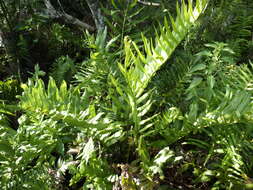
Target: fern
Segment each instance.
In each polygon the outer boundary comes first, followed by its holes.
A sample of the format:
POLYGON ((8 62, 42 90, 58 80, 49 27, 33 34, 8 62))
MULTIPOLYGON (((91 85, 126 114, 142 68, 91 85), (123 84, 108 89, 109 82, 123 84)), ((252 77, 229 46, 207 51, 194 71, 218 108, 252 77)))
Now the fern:
MULTIPOLYGON (((192 6, 191 2, 187 5, 183 3, 181 9, 177 6, 177 17, 175 20, 171 17, 172 28, 171 30, 166 19, 164 25, 157 34, 154 45, 143 36, 144 50, 143 54, 135 43, 126 38, 124 50, 125 54, 124 65, 119 58, 117 61, 117 55, 109 53, 110 42, 105 46, 106 32, 98 34, 96 40, 92 36, 88 36, 88 40, 92 40, 90 44, 93 48, 90 59, 82 66, 81 71, 76 74, 77 83, 76 87, 70 86, 68 89, 64 80, 58 88, 55 81, 50 77, 47 87, 39 77, 40 71, 36 72, 35 76, 22 86, 24 91, 20 98, 20 107, 25 111, 29 121, 40 123, 41 119, 43 125, 47 126, 47 122, 52 122, 55 126, 59 126, 58 131, 67 126, 72 126, 77 131, 88 136, 92 136, 94 141, 101 143, 105 148, 109 147, 117 142, 125 142, 130 139, 129 147, 135 147, 142 166, 145 171, 150 171, 150 167, 154 163, 157 168, 162 168, 164 162, 159 162, 155 159, 151 159, 148 151, 146 139, 150 138, 159 133, 156 127, 157 121, 157 115, 150 112, 154 102, 152 99, 152 90, 147 90, 148 85, 154 75, 167 60, 185 36, 188 30, 204 10, 207 5, 207 1, 198 0, 195 7, 192 6), (116 60, 118 65, 111 64, 116 60), (42 115, 49 119, 43 119, 42 115)), ((107 167, 106 159, 100 160, 92 156, 86 156, 86 163, 81 160, 80 168, 76 168, 77 176, 73 178, 73 184, 84 177, 94 185, 98 179, 93 172, 98 165, 102 167, 107 167)), ((49 142, 45 143, 51 148, 41 149, 48 155, 56 145, 59 139, 52 128, 52 136, 56 136, 55 142, 49 142)), ((113 173, 110 172, 105 174, 101 174, 102 178, 113 173)), ((102 181, 98 184, 97 188, 106 186, 100 186, 106 181, 102 181)), ((47 133, 46 130, 38 130, 37 132, 47 133)), ((81 153, 80 157, 84 158, 85 153, 81 153)), ((152 178, 156 171, 151 174, 152 178)), ((29 125, 28 128, 34 125, 29 125)))
MULTIPOLYGON (((203 10, 206 6, 206 2, 198 1, 196 8, 193 11, 191 3, 188 8, 185 4, 183 4, 180 13, 179 7, 177 10, 178 16, 175 22, 171 17, 173 31, 171 31, 165 18, 165 27, 161 29, 161 35, 156 37, 156 43, 154 47, 150 43, 147 39, 143 37, 145 47, 146 57, 140 51, 135 43, 133 43, 137 53, 136 57, 133 52, 130 48, 130 44, 129 40, 125 39, 125 46, 126 56, 124 65, 119 64, 121 71, 124 76, 127 83, 130 89, 127 92, 129 100, 128 101, 131 107, 132 111, 131 115, 134 122, 136 126, 134 127, 137 134, 141 130, 140 125, 141 117, 147 113, 152 103, 151 101, 144 102, 149 95, 149 93, 142 94, 154 74, 169 57, 176 47, 186 34, 187 30, 203 10)), ((151 127, 152 124, 146 126, 143 131, 151 127)))
POLYGON ((63 81, 64 79, 66 82, 70 82, 71 81, 74 74, 75 74, 76 68, 75 64, 73 60, 67 56, 63 56, 59 58, 58 58, 56 62, 53 65, 52 70, 50 74, 55 80, 57 83, 57 85, 60 85, 63 81))
POLYGON ((224 44, 217 45, 217 43, 207 46, 214 48, 214 51, 203 51, 196 55, 206 57, 204 63, 206 64, 196 62, 190 67, 190 72, 186 73, 186 79, 182 88, 188 87, 182 92, 182 100, 181 104, 188 106, 182 110, 178 108, 170 106, 167 111, 166 110, 157 125, 161 127, 161 134, 171 143, 175 142, 179 139, 186 136, 192 132, 196 132, 200 130, 204 127, 212 126, 216 124, 231 124, 250 114, 250 102, 251 92, 245 91, 246 86, 249 85, 252 73, 246 69, 247 73, 244 74, 245 79, 239 83, 238 79, 240 71, 244 73, 246 66, 239 68, 232 64, 230 59, 225 56, 221 56, 222 51, 233 53, 229 48, 220 48, 220 45, 224 47, 224 44), (173 133, 177 134, 173 137, 169 136, 173 133), (167 125, 172 126, 166 129, 167 125), (243 91, 240 90, 244 87, 243 91))
MULTIPOLYGON (((244 0, 235 0, 229 1, 225 0, 217 2, 215 1, 210 2, 210 9, 207 10, 205 15, 202 20, 200 27, 200 30, 204 32, 199 35, 196 31, 197 37, 193 32, 191 36, 195 36, 195 40, 191 40, 191 46, 193 46, 193 49, 198 49, 200 48, 194 45, 201 39, 205 43, 212 41, 223 41, 229 44, 231 48, 235 51, 235 53, 238 63, 246 62, 252 57, 250 52, 252 48, 251 40, 252 36, 252 14, 253 6, 252 1, 244 0)), ((190 44, 187 45, 190 47, 190 44)))
POLYGON ((48 169, 53 166, 48 159, 53 151, 61 154, 62 148, 61 136, 64 136, 64 131, 56 124, 58 123, 51 120, 40 121, 31 121, 24 117, 20 119, 20 125, 18 131, 15 131, 6 126, 5 127, 1 125, 1 142, 0 140, 1 148, 0 158, 1 166, 1 179, 0 184, 3 189, 25 189, 23 188, 35 189, 39 187, 42 189, 50 189, 54 183, 51 177, 48 172, 48 169), (36 177, 36 182, 34 181, 34 177, 36 177))
POLYGON ((238 66, 232 63, 225 55, 220 56, 222 51, 233 53, 228 47, 219 49, 223 44, 214 43, 206 46, 217 50, 211 51, 204 51, 198 54, 205 57, 205 61, 196 62, 192 69, 191 79, 186 90, 187 97, 186 100, 191 102, 187 113, 182 113, 180 109, 173 107, 169 108, 159 120, 157 124, 158 128, 160 127, 160 133, 166 140, 170 144, 177 142, 179 139, 188 138, 188 135, 195 134, 198 138, 186 140, 188 144, 193 145, 201 149, 209 150, 209 152, 203 161, 204 169, 197 166, 195 174, 197 178, 195 182, 210 182, 212 179, 217 178, 216 183, 212 184, 214 188, 217 187, 223 187, 227 189, 238 188, 244 188, 243 183, 250 183, 251 179, 249 176, 252 166, 247 164, 247 160, 253 156, 247 152, 252 149, 252 144, 249 139, 251 139, 251 129, 252 121, 251 117, 252 113, 252 92, 251 85, 252 73, 251 64, 238 66), (204 130, 206 136, 202 137, 203 133, 204 130), (173 137, 169 134, 175 134, 173 137))
POLYGON ((142 163, 143 168, 147 170, 152 163, 150 159, 150 156, 147 150, 147 145, 145 138, 153 136, 158 133, 159 129, 156 126, 156 122, 157 114, 148 114, 151 108, 153 103, 151 96, 153 91, 145 91, 151 79, 159 69, 167 60, 181 41, 185 36, 188 30, 205 8, 207 4, 207 1, 198 1, 194 10, 193 10, 191 2, 188 7, 183 3, 181 10, 177 6, 177 18, 175 21, 171 16, 172 27, 173 31, 172 32, 165 18, 165 27, 160 27, 160 33, 162 34, 156 36, 155 45, 150 41, 143 37, 145 55, 141 51, 137 46, 136 43, 132 42, 127 38, 125 38, 125 59, 123 64, 119 63, 118 66, 126 82, 121 82, 121 78, 116 78, 111 75, 111 81, 116 90, 110 94, 115 105, 115 107, 124 109, 125 116, 123 116, 132 128, 133 143, 137 148, 137 152, 142 163), (121 100, 117 98, 117 92, 121 96, 121 100), (135 52, 131 49, 131 45, 133 45, 135 52))
POLYGON ((179 6, 177 6, 177 13, 178 15, 175 21, 171 16, 170 20, 172 24, 172 31, 169 26, 166 18, 165 20, 164 27, 160 29, 161 35, 157 35, 154 46, 152 42, 143 37, 144 46, 146 55, 141 53, 137 45, 133 42, 137 54, 136 57, 130 48, 130 43, 127 39, 125 40, 126 52, 126 56, 125 63, 124 67, 120 66, 122 72, 126 79, 126 80, 130 82, 130 86, 133 92, 139 97, 147 86, 150 80, 156 72, 167 60, 181 41, 182 41, 191 25, 192 25, 205 8, 207 4, 207 1, 197 1, 196 8, 193 10, 191 2, 188 6, 183 3, 180 12, 179 6), (127 69, 127 68, 132 65, 131 69, 127 69))
POLYGON ((252 154, 247 153, 253 148, 253 146, 248 140, 252 138, 250 134, 252 129, 249 127, 251 124, 236 123, 238 124, 216 125, 204 130, 205 138, 209 139, 208 144, 205 140, 197 139, 191 139, 187 140, 186 144, 190 144, 195 146, 201 149, 205 149, 209 151, 203 162, 204 169, 199 168, 197 169, 199 172, 196 181, 200 182, 204 182, 210 181, 215 178, 218 180, 213 184, 213 188, 222 187, 222 186, 227 189, 241 188, 245 187, 244 183, 249 182, 251 180, 249 176, 252 166, 248 164, 248 160, 252 158, 252 154))
POLYGON ((87 44, 91 49, 90 58, 83 62, 80 66, 75 76, 75 81, 79 88, 87 93, 87 96, 91 96, 93 100, 98 100, 103 97, 106 97, 107 92, 109 87, 108 88, 107 80, 109 75, 112 71, 115 66, 110 63, 115 61, 117 55, 109 52, 110 48, 114 43, 116 39, 113 39, 106 45, 107 29, 106 29, 98 34, 96 38, 93 35, 87 34, 87 44))
MULTIPOLYGON (((194 56, 189 56, 189 49, 185 54, 187 58, 173 59, 175 63, 170 65, 166 63, 185 37, 191 27, 205 10, 208 0, 198 0, 193 4, 190 0, 187 5, 183 2, 181 6, 177 5, 177 15, 175 20, 170 15, 170 24, 166 17, 163 24, 157 30, 153 40, 146 38, 143 33, 142 41, 136 41, 133 36, 124 36, 129 32, 124 27, 138 25, 139 20, 131 25, 131 18, 143 11, 138 8, 137 1, 111 1, 118 10, 118 2, 129 7, 121 7, 125 12, 123 24, 119 19, 115 20, 123 26, 123 30, 114 32, 120 34, 120 39, 125 45, 115 52, 114 45, 118 43, 118 37, 112 39, 108 42, 107 30, 102 31, 95 36, 86 33, 87 44, 91 50, 90 55, 78 68, 66 57, 59 60, 54 79, 50 77, 47 84, 40 79, 44 73, 36 66, 34 75, 26 84, 22 84, 23 92, 19 97, 22 114, 18 121, 20 126, 17 131, 12 130, 5 115, 0 116, 0 159, 1 186, 6 189, 15 187, 22 188, 26 186, 34 190, 39 185, 46 189, 59 189, 65 177, 71 175, 70 184, 71 188, 78 189, 79 181, 85 189, 156 189, 159 185, 176 180, 186 171, 195 178, 190 187, 200 189, 207 184, 214 188, 235 189, 243 188, 251 181, 252 165, 250 161, 252 157, 252 117, 253 110, 252 103, 252 63, 237 66, 235 59, 237 55, 230 48, 229 43, 215 42, 205 44, 205 48, 194 56), (64 79, 72 69, 77 69, 74 83, 68 86, 64 79), (45 179, 55 180, 55 183, 43 186, 45 179), (40 176, 38 182, 33 183, 32 175, 40 176), (62 68, 58 65, 61 61, 65 63, 62 68)), ((11 107, 5 106, 5 102, 0 106, 2 114, 12 114, 11 107)), ((248 21, 243 29, 248 29, 248 21)), ((189 188, 188 183, 181 188, 189 188)), ((122 15, 116 10, 115 15, 122 15)), ((240 34, 239 38, 246 37, 240 34)))
POLYGON ((153 88, 155 89, 154 96, 156 102, 160 104, 157 111, 162 111, 167 108, 170 107, 174 106, 178 106, 182 112, 187 112, 188 102, 184 101, 186 97, 185 90, 187 87, 191 78, 193 73, 192 73, 194 66, 194 65, 191 60, 192 60, 192 56, 188 55, 187 54, 187 58, 185 62, 184 59, 173 59, 169 62, 173 62, 173 64, 166 64, 159 70, 150 83, 151 84, 147 87, 149 88, 153 88))

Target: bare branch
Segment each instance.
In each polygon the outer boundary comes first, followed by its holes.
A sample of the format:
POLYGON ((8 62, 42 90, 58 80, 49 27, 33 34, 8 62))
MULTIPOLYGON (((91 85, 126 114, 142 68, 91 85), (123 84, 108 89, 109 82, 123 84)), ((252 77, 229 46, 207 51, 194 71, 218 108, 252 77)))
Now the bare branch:
POLYGON ((63 18, 65 22, 76 25, 82 28, 86 29, 90 31, 94 31, 95 29, 94 27, 88 24, 83 22, 76 18, 62 11, 61 12, 56 10, 51 3, 50 0, 44 0, 44 3, 47 9, 47 12, 50 17, 55 18, 63 18))
POLYGON ((103 15, 102 16, 101 11, 99 7, 99 0, 86 0, 87 3, 91 11, 93 18, 95 22, 96 27, 98 31, 103 30, 104 30, 105 26, 103 15))
POLYGON ((159 3, 149 2, 138 0, 138 3, 149 6, 160 6, 160 4, 159 3))

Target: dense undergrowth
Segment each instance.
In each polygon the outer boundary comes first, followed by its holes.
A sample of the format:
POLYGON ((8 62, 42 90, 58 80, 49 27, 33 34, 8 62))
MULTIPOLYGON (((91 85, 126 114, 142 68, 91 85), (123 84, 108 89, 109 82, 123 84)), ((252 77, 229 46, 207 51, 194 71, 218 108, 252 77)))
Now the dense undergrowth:
MULTIPOLYGON (((206 0, 188 1, 175 4, 168 1, 153 1, 154 5, 136 1, 111 0, 101 3, 100 8, 104 16, 105 28, 96 32, 84 32, 72 25, 49 19, 42 14, 40 1, 31 1, 29 5, 26 1, 0 1, 2 32, 4 37, 10 33, 15 40, 5 44, 1 52, 0 111, 0 187, 4 190, 43 190, 66 189, 123 190, 218 189, 253 189, 253 65, 252 61, 253 35, 253 4, 250 0, 210 1, 206 0), (20 16, 20 11, 24 6, 27 10, 23 20, 15 24, 16 17, 10 17, 13 13, 20 16)), ((81 12, 88 9, 88 2, 75 2, 66 11, 78 10, 75 17, 81 18, 81 12)), ((59 4, 59 9, 63 9, 66 4, 59 4)))

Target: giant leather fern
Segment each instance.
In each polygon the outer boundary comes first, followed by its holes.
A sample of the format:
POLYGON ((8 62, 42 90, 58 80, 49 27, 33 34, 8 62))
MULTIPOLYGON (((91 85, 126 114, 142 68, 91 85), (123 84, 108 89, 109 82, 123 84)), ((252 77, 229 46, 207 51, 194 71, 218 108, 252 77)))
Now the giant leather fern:
MULTIPOLYGON (((117 142, 124 141, 128 138, 132 141, 129 146, 137 149, 138 157, 143 164, 143 169, 147 169, 153 162, 146 147, 146 138, 158 133, 157 128, 154 128, 157 117, 157 114, 150 111, 153 104, 152 91, 144 92, 151 79, 159 69, 168 59, 175 49, 184 38, 192 25, 204 10, 207 4, 207 0, 197 0, 194 9, 191 0, 187 6, 184 2, 181 8, 177 7, 177 17, 175 20, 170 16, 171 29, 166 18, 164 24, 157 33, 155 40, 155 44, 143 36, 144 52, 138 48, 136 44, 125 38, 125 53, 124 64, 118 64, 120 70, 124 77, 124 79, 111 64, 108 68, 108 72, 101 72, 90 75, 77 75, 78 83, 83 85, 68 89, 64 81, 58 89, 53 79, 50 78, 47 89, 41 80, 29 81, 27 85, 23 85, 24 93, 20 98, 21 102, 20 107, 28 112, 37 113, 41 113, 55 121, 61 120, 65 125, 76 127, 86 135, 91 136, 95 140, 102 142, 102 144, 108 147, 117 142), (104 93, 96 93, 101 90, 96 85, 92 86, 95 90, 91 89, 90 84, 98 81, 100 85, 105 83, 105 87, 110 89, 104 93), (101 97, 99 102, 93 100, 96 96, 101 97), (135 51, 131 50, 133 45, 135 51), (102 97, 105 93, 106 97, 102 97), (104 104, 106 98, 107 103, 104 104)), ((98 48, 91 54, 91 58, 104 58, 99 60, 102 64, 98 64, 98 60, 94 59, 90 65, 93 70, 98 71, 115 61, 98 48)), ((106 39, 104 34, 99 34, 97 39, 106 39)), ((163 165, 160 162, 159 167, 163 165)))
POLYGON ((130 49, 130 40, 125 40, 125 46, 126 58, 124 66, 120 66, 122 72, 129 83, 133 92, 139 97, 147 86, 149 82, 152 77, 156 72, 168 59, 175 49, 184 38, 187 32, 192 25, 200 15, 205 9, 207 5, 208 1, 206 0, 197 0, 195 8, 194 9, 191 0, 187 6, 183 1, 181 10, 177 4, 177 18, 174 20, 170 15, 170 19, 172 28, 168 25, 168 21, 165 17, 164 26, 160 28, 160 34, 161 35, 157 34, 155 40, 155 45, 151 41, 144 37, 143 38, 144 45, 145 49, 144 53, 141 52, 137 45, 133 42, 137 55, 130 49), (126 69, 131 65, 130 69, 126 69))
POLYGON ((171 16, 170 18, 172 29, 170 29, 167 19, 165 18, 164 27, 160 27, 160 34, 157 33, 155 40, 155 44, 152 44, 152 41, 144 37, 143 36, 144 52, 141 51, 134 42, 132 42, 127 38, 125 38, 125 57, 124 64, 119 63, 119 68, 125 79, 127 85, 123 85, 118 78, 118 80, 112 76, 111 80, 117 92, 121 96, 121 100, 114 95, 111 96, 116 107, 124 107, 124 112, 129 114, 125 115, 125 120, 129 122, 127 125, 131 126, 132 130, 134 144, 137 148, 139 156, 145 167, 151 164, 151 160, 146 147, 145 137, 151 136, 158 132, 155 127, 154 129, 156 114, 150 114, 150 110, 153 104, 153 100, 150 97, 151 91, 143 93, 151 79, 159 69, 168 59, 175 49, 184 38, 186 35, 188 30, 204 10, 207 5, 208 0, 197 0, 195 9, 190 1, 188 6, 183 2, 181 9, 177 5, 177 18, 174 20, 171 16), (135 50, 134 52, 131 48, 132 44, 135 50))
MULTIPOLYGON (((154 125, 153 120, 156 115, 148 115, 153 102, 150 97, 151 91, 143 93, 149 82, 156 72, 168 59, 175 49, 183 39, 191 26, 204 10, 207 5, 208 0, 197 0, 195 9, 190 1, 188 6, 183 2, 181 9, 177 5, 177 17, 174 21, 173 17, 169 17, 172 24, 172 31, 170 28, 166 19, 165 18, 164 27, 160 27, 160 35, 157 33, 155 40, 156 42, 154 46, 151 41, 144 37, 143 36, 144 48, 144 53, 142 53, 135 43, 125 38, 125 57, 124 64, 119 64, 119 67, 125 79, 127 86, 123 85, 112 76, 112 82, 115 87, 117 92, 122 98, 128 106, 124 108, 128 114, 125 119, 130 120, 133 125, 135 140, 136 145, 140 146, 139 142, 145 142, 137 140, 141 135, 147 136, 154 130, 150 130, 154 125), (135 49, 135 53, 131 48, 132 43, 135 49)), ((115 101, 119 98, 115 97, 113 100, 117 107, 121 107, 122 101, 115 101)))

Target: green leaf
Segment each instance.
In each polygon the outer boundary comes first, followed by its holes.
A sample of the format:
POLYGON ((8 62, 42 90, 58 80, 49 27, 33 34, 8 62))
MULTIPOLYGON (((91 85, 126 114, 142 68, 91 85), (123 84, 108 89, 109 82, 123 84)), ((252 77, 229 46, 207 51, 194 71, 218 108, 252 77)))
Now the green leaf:
POLYGON ((207 81, 211 89, 213 89, 213 88, 215 84, 215 80, 214 76, 210 75, 212 76, 208 76, 207 81))
POLYGON ((93 154, 95 151, 95 146, 92 138, 90 138, 88 142, 86 144, 82 151, 82 155, 81 153, 82 159, 86 160, 85 161, 87 165, 89 160, 93 155, 93 154))
POLYGON ((14 156, 14 152, 12 146, 7 142, 2 142, 4 141, 0 142, 0 153, 3 152, 5 154, 12 156, 14 156))
POLYGON ((200 83, 204 80, 203 79, 199 77, 195 77, 197 78, 194 78, 189 87, 187 90, 188 91, 189 91, 196 87, 200 84, 202 84, 200 83))
POLYGON ((160 167, 165 163, 171 158, 173 158, 175 154, 174 153, 169 147, 166 147, 164 148, 160 151, 159 152, 155 157, 154 162, 156 165, 160 167))
POLYGON ((206 66, 205 64, 199 64, 195 66, 191 69, 191 73, 192 72, 203 70, 207 67, 206 66))

